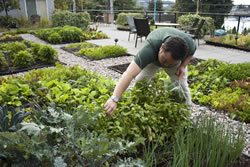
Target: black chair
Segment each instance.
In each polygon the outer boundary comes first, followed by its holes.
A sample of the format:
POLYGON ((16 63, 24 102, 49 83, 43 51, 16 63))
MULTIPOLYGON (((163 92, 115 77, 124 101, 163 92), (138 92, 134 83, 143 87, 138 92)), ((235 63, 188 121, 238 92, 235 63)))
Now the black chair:
POLYGON ((148 19, 146 18, 141 19, 143 18, 138 19, 140 18, 134 18, 134 21, 137 33, 136 34, 136 38, 135 47, 137 47, 137 42, 138 38, 141 38, 141 42, 142 41, 142 37, 145 37, 145 40, 150 32, 150 26, 148 22, 148 19))
POLYGON ((134 38, 135 38, 136 32, 136 30, 134 22, 133 16, 128 16, 130 15, 126 16, 127 21, 130 28, 129 36, 128 37, 128 42, 130 39, 130 34, 134 34, 134 38))
POLYGON ((197 38, 198 42, 198 46, 199 45, 199 41, 201 28, 202 28, 205 23, 206 20, 204 19, 202 19, 197 28, 194 32, 193 34, 190 34, 195 41, 197 38))
POLYGON ((184 26, 180 28, 186 32, 189 32, 187 31, 192 32, 196 29, 196 27, 198 24, 200 19, 196 17, 194 20, 193 25, 189 26, 184 26))

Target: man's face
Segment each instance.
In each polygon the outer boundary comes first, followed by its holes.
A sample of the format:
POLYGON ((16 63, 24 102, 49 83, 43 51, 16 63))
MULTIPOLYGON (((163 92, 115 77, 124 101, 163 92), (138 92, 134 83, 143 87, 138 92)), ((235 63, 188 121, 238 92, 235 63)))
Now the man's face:
POLYGON ((173 59, 171 52, 165 52, 164 49, 164 44, 162 44, 158 54, 158 58, 161 65, 165 67, 171 67, 180 63, 181 61, 182 60, 177 60, 173 59))

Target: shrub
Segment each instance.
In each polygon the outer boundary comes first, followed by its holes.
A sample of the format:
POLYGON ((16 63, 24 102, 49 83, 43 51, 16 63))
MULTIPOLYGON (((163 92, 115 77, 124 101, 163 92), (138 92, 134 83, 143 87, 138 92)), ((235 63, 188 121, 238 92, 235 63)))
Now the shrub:
POLYGON ((56 61, 58 57, 57 55, 57 51, 55 49, 48 45, 45 45, 41 46, 38 52, 38 56, 37 58, 42 61, 44 62, 51 63, 55 63, 55 61, 56 61))
POLYGON ((31 51, 32 55, 36 58, 38 57, 38 53, 41 47, 41 44, 37 43, 32 43, 31 46, 31 51))
POLYGON ((0 52, 0 72, 1 70, 1 69, 6 67, 8 65, 3 54, 0 52))
POLYGON ((62 40, 62 41, 67 43, 68 42, 77 42, 81 41, 82 37, 82 30, 76 27, 68 26, 64 26, 59 32, 60 36, 61 34, 62 40))
POLYGON ((66 25, 79 27, 80 28, 87 28, 88 25, 90 20, 90 16, 87 12, 81 13, 74 13, 67 11, 56 11, 52 16, 52 25, 55 27, 59 26, 62 27, 66 25))
POLYGON ((83 43, 71 44, 65 47, 68 48, 73 48, 71 49, 78 48, 88 48, 97 47, 97 45, 87 42, 81 42, 83 43))
POLYGON ((32 55, 27 51, 22 51, 18 52, 18 53, 14 55, 14 58, 13 63, 14 67, 18 67, 22 68, 29 67, 33 65, 35 61, 32 55))
POLYGON ((78 52, 76 53, 78 54, 87 56, 89 58, 94 59, 98 59, 107 57, 111 57, 123 55, 127 53, 127 49, 122 47, 123 46, 102 46, 98 48, 86 48, 82 49, 78 52))
POLYGON ((26 50, 27 48, 27 47, 24 43, 20 42, 9 42, 7 43, 2 45, 3 50, 7 51, 9 55, 9 58, 12 59, 13 59, 13 55, 19 52, 20 51, 26 50))
POLYGON ((60 34, 56 32, 52 32, 54 33, 50 34, 49 38, 48 36, 48 41, 53 44, 63 43, 62 42, 62 38, 60 34))
POLYGON ((16 28, 16 24, 18 23, 18 19, 14 17, 10 16, 0 16, 0 27, 12 28, 16 28))
POLYGON ((43 39, 44 40, 48 41, 48 37, 49 37, 52 32, 53 34, 53 29, 41 29, 43 30, 39 30, 34 33, 39 36, 39 38, 43 39))
POLYGON ((128 24, 127 21, 126 16, 129 15, 134 16, 136 18, 143 18, 143 14, 139 13, 122 13, 118 14, 116 21, 117 26, 118 25, 122 25, 123 26, 128 24))
POLYGON ((50 25, 50 23, 48 19, 46 18, 42 18, 39 23, 39 26, 42 27, 49 27, 50 25))
POLYGON ((178 22, 179 24, 184 26, 188 26, 192 25, 196 17, 197 19, 197 16, 200 20, 205 19, 206 21, 201 30, 201 33, 199 33, 203 36, 209 33, 210 33, 211 36, 213 36, 215 28, 214 21, 211 17, 202 17, 199 15, 194 15, 191 14, 187 15, 183 15, 178 18, 178 22))

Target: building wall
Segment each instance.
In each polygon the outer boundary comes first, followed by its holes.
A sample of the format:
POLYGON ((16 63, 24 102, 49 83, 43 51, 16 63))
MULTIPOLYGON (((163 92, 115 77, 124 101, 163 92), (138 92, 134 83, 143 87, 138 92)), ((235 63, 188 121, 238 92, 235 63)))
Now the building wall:
MULTIPOLYGON (((11 16, 17 17, 17 18, 21 16, 25 17, 26 19, 27 17, 25 9, 25 0, 19 0, 19 4, 20 10, 19 9, 11 10, 7 13, 11 16)), ((0 12, 0 16, 5 16, 5 11, 1 11, 3 12, 0 12)))
POLYGON ((55 9, 54 6, 54 0, 47 0, 48 4, 48 9, 49 19, 48 17, 49 21, 55 9))

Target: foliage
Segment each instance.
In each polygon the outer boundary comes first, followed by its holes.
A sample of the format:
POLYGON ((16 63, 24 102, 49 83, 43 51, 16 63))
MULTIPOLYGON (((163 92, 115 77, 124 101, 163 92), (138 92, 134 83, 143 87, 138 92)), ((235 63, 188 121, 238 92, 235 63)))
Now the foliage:
POLYGON ((52 32, 48 38, 48 41, 53 44, 63 43, 62 42, 62 38, 60 34, 56 32, 53 32, 53 34, 52 32))
POLYGON ((2 41, 6 41, 4 42, 9 41, 20 41, 24 39, 20 36, 16 35, 11 35, 7 34, 0 37, 0 43, 2 41))
POLYGON ((32 66, 35 62, 35 61, 32 54, 31 54, 27 51, 19 51, 18 53, 14 54, 13 66, 15 67, 22 68, 28 67, 32 66))
POLYGON ((29 31, 25 29, 18 29, 10 31, 6 32, 3 32, 3 35, 7 35, 7 34, 11 35, 22 34, 29 33, 29 31))
POLYGON ((38 56, 37 58, 42 61, 45 62, 46 62, 50 64, 55 63, 58 57, 57 52, 55 49, 48 45, 45 45, 41 46, 38 52, 38 56))
POLYGON ((8 11, 14 9, 18 9, 19 7, 19 1, 17 0, 7 0, 9 1, 4 0, 0 0, 0 12, 3 11, 5 11, 6 16, 8 16, 8 11))
POLYGON ((5 55, 0 52, 0 72, 2 68, 3 70, 3 68, 7 67, 8 63, 7 64, 5 57, 3 56, 5 55))
POLYGON ((196 66, 189 66, 189 83, 191 90, 192 99, 202 104, 207 104, 211 105, 216 108, 223 109, 230 113, 231 115, 235 115, 243 121, 248 122, 247 116, 249 111, 245 106, 248 102, 247 95, 246 91, 241 89, 236 84, 236 87, 230 90, 227 88, 230 88, 233 82, 238 81, 246 80, 250 77, 250 73, 249 69, 250 63, 234 64, 229 64, 220 62, 217 60, 209 60, 200 63, 196 66), (238 96, 233 98, 222 97, 222 92, 226 93, 229 96, 238 96), (239 100, 246 100, 238 104, 239 100), (227 109, 225 105, 229 105, 227 109), (221 100, 218 99, 221 98, 221 100))
MULTIPOLYGON (((156 3, 156 11, 163 11, 163 4, 162 0, 157 0, 156 3)), ((154 0, 150 0, 148 6, 148 10, 150 11, 154 11, 154 0)))
POLYGON ((203 36, 208 34, 209 32, 211 36, 213 36, 215 28, 214 24, 214 20, 210 17, 202 17, 198 15, 195 15, 189 14, 187 15, 183 15, 178 18, 178 23, 184 26, 188 26, 192 25, 195 19, 195 18, 199 18, 199 23, 197 25, 201 22, 202 19, 205 19, 206 20, 205 23, 202 28, 201 31, 200 35, 202 35, 203 36))
POLYGON ((143 14, 139 13, 119 13, 116 20, 116 24, 119 25, 123 26, 124 25, 128 25, 126 17, 128 15, 130 15, 136 18, 143 18, 143 14))
MULTIPOLYGON (((203 0, 199 0, 200 4, 199 14, 200 13, 228 13, 231 11, 233 4, 232 0, 209 0, 211 1, 203 0)), ((197 4, 196 0, 176 0, 176 3, 174 7, 173 8, 174 11, 183 12, 196 12, 197 8, 197 4)), ((221 28, 221 26, 224 22, 224 16, 222 16, 212 15, 211 17, 213 18, 215 25, 216 28, 221 28)))
POLYGON ((88 30, 83 32, 83 38, 84 40, 99 39, 105 39, 109 38, 106 34, 101 31, 93 30, 89 30, 91 29, 88 30))
POLYGON ((82 49, 83 48, 87 48, 96 47, 98 46, 92 43, 87 42, 83 42, 81 43, 71 44, 66 46, 66 48, 68 48, 72 49, 81 48, 82 49))
POLYGON ((9 43, 5 43, 0 46, 2 50, 7 52, 9 56, 9 59, 13 60, 14 58, 14 54, 19 53, 17 52, 23 51, 27 49, 27 47, 24 43, 20 42, 7 42, 9 43))
POLYGON ((240 47, 245 48, 250 48, 250 36, 247 36, 239 34, 238 37, 237 42, 236 44, 235 36, 237 35, 227 34, 229 35, 219 37, 207 38, 206 41, 210 41, 224 44, 240 47))
POLYGON ((226 123, 227 122, 219 123, 216 122, 215 118, 207 118, 201 115, 196 122, 196 126, 192 128, 186 129, 182 129, 176 133, 175 137, 174 148, 174 153, 171 167, 172 166, 178 167, 187 166, 199 167, 202 166, 211 166, 222 167, 230 165, 230 163, 234 162, 240 155, 243 149, 244 145, 244 133, 242 128, 237 129, 237 134, 235 134, 229 130, 231 126, 226 123))
POLYGON ((91 59, 98 59, 108 57, 112 57, 119 56, 123 55, 127 53, 127 49, 121 46, 101 46, 97 48, 96 47, 92 48, 84 48, 82 49, 78 52, 76 54, 82 55, 86 56, 91 59))
POLYGON ((52 16, 52 25, 55 27, 62 27, 67 25, 69 26, 73 26, 78 27, 84 29, 86 29, 88 25, 90 20, 90 16, 87 12, 79 13, 74 13, 67 11, 56 11, 52 16))
POLYGON ((65 26, 58 32, 61 36, 62 37, 62 41, 66 43, 77 41, 77 42, 82 40, 82 30, 76 27, 66 26, 65 26))
POLYGON ((19 111, 19 109, 18 108, 14 109, 10 109, 5 105, 1 106, 3 107, 0 106, 0 132, 13 132, 17 131, 21 123, 26 117, 30 115, 30 113, 25 113, 24 110, 19 111))

